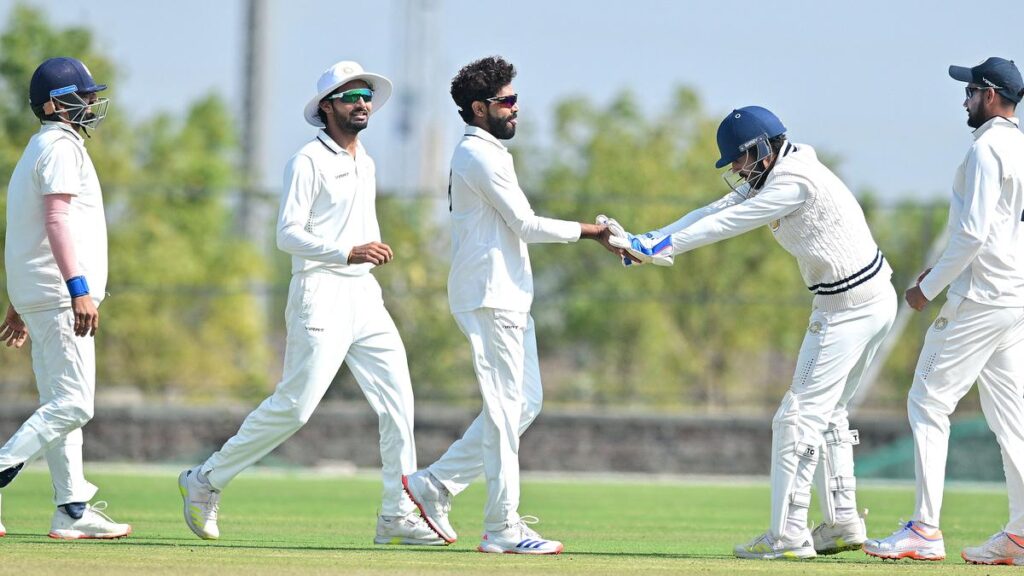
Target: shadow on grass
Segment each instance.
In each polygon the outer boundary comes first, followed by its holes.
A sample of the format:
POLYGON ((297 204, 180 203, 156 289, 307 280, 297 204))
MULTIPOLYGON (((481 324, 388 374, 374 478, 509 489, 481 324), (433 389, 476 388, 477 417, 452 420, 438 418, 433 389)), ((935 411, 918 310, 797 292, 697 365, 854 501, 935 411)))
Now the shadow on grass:
MULTIPOLYGON (((168 537, 150 537, 139 539, 127 538, 103 541, 124 546, 170 548, 207 548, 219 550, 240 550, 257 551, 262 550, 285 551, 342 552, 384 552, 392 554, 482 554, 474 548, 461 548, 444 546, 401 547, 392 545, 372 546, 352 546, 306 545, 270 540, 255 544, 250 540, 229 540, 205 541, 168 537)), ((560 555, 566 557, 618 558, 623 559, 705 560, 749 562, 753 565, 764 561, 739 559, 730 554, 717 554, 674 552, 632 552, 570 551, 560 555)), ((793 560, 783 559, 770 562, 775 563, 819 565, 823 564, 870 565, 881 563, 868 557, 860 558, 837 556, 820 556, 812 560, 793 560)), ((7 538, 18 539, 20 544, 57 545, 61 543, 35 534, 16 534, 8 533, 7 538)))

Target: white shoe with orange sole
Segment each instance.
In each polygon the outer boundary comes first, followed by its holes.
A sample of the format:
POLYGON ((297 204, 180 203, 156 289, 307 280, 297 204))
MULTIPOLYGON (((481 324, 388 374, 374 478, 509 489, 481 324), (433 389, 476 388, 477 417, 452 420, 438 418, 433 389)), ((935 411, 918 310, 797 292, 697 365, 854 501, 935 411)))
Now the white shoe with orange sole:
POLYGON ((896 560, 906 558, 916 560, 939 561, 944 560, 946 556, 942 531, 937 529, 929 532, 911 520, 905 524, 891 535, 883 539, 868 539, 863 545, 863 549, 866 554, 879 558, 896 560))
POLYGON ((1024 536, 1011 534, 1004 532, 999 532, 991 537, 988 541, 978 547, 968 547, 963 549, 961 556, 966 562, 973 564, 1024 566, 1024 536))

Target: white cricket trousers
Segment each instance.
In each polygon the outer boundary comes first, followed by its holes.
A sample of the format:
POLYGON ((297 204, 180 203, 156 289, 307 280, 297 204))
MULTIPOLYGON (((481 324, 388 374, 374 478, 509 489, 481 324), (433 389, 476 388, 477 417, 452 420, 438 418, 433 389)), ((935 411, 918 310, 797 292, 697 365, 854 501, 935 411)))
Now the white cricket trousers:
POLYGON ((390 314, 385 309, 379 284, 371 274, 353 277, 320 272, 292 275, 286 309, 287 340, 282 379, 271 396, 264 400, 243 422, 238 432, 205 462, 201 469, 215 489, 222 490, 241 472, 261 459, 295 433, 308 421, 332 382, 343 361, 348 365, 367 400, 378 417, 383 481, 382 516, 404 516, 416 508, 403 492, 401 477, 417 470, 413 431, 414 403, 405 348, 390 314))
POLYGON ((93 417, 95 389, 95 342, 93 337, 78 337, 73 333, 74 317, 71 307, 21 314, 30 334, 33 369, 39 394, 40 406, 0 450, 0 470, 22 463, 27 463, 42 455, 46 457, 54 489, 54 504, 59 505, 75 502, 89 502, 99 489, 84 478, 82 450, 83 438, 81 428, 93 417))
POLYGON ((519 522, 518 510, 520 499, 519 466, 519 438, 540 412, 543 398, 533 318, 527 313, 480 307, 474 311, 454 313, 455 321, 471 343, 474 367, 483 400, 483 409, 466 431, 428 470, 437 479, 454 495, 458 494, 483 472, 487 484, 487 498, 484 514, 485 531, 498 531, 519 522))
MULTIPOLYGON (((856 507, 852 442, 829 448, 825 433, 841 439, 850 435, 847 406, 857 390, 866 367, 870 364, 891 327, 896 315, 897 299, 891 284, 886 283, 887 288, 867 302, 839 311, 813 310, 798 358, 792 383, 773 419, 771 482, 771 531, 774 538, 782 537, 792 507, 799 507, 804 519, 810 502, 811 487, 820 456, 826 450, 834 450, 828 456, 831 469, 822 488, 831 492, 828 499, 834 506, 856 507)), ((822 497, 823 513, 827 519, 835 510, 825 510, 826 498, 822 497)))
POLYGON ((1017 535, 1024 535, 1024 382, 1024 309, 988 306, 951 294, 927 332, 908 398, 908 415, 915 442, 916 503, 914 520, 939 527, 950 430, 949 415, 977 380, 983 413, 1000 446, 1009 502, 1009 521, 1004 531, 1017 535))

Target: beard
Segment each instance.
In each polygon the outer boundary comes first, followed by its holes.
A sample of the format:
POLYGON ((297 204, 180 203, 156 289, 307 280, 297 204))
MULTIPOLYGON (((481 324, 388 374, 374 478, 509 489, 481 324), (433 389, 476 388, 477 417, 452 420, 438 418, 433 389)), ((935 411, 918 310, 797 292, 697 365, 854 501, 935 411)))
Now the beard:
POLYGON ((488 113, 487 120, 488 131, 496 138, 502 140, 508 140, 514 137, 516 130, 516 125, 508 122, 518 116, 514 114, 504 117, 493 116, 488 113))
POLYGON ((365 108, 358 108, 350 111, 348 115, 343 117, 339 114, 336 115, 338 126, 342 131, 351 134, 357 134, 361 131, 367 128, 369 117, 369 110, 365 108), (354 115, 365 112, 366 116, 354 120, 354 115))
POLYGON ((357 134, 368 126, 368 117, 364 119, 354 120, 350 116, 340 122, 339 128, 343 131, 353 134, 357 134))
POLYGON ((980 128, 984 124, 986 120, 982 116, 980 110, 972 111, 968 110, 968 117, 967 124, 970 128, 975 129, 980 128))

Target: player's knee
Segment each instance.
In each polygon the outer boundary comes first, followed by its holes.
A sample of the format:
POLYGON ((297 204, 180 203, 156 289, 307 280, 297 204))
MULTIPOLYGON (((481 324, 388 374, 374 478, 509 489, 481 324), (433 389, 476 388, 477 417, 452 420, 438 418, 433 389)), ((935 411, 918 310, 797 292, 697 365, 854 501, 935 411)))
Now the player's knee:
POLYGON ((65 420, 69 429, 76 429, 82 427, 92 419, 94 415, 94 406, 89 402, 88 404, 79 404, 66 407, 63 411, 65 420))

